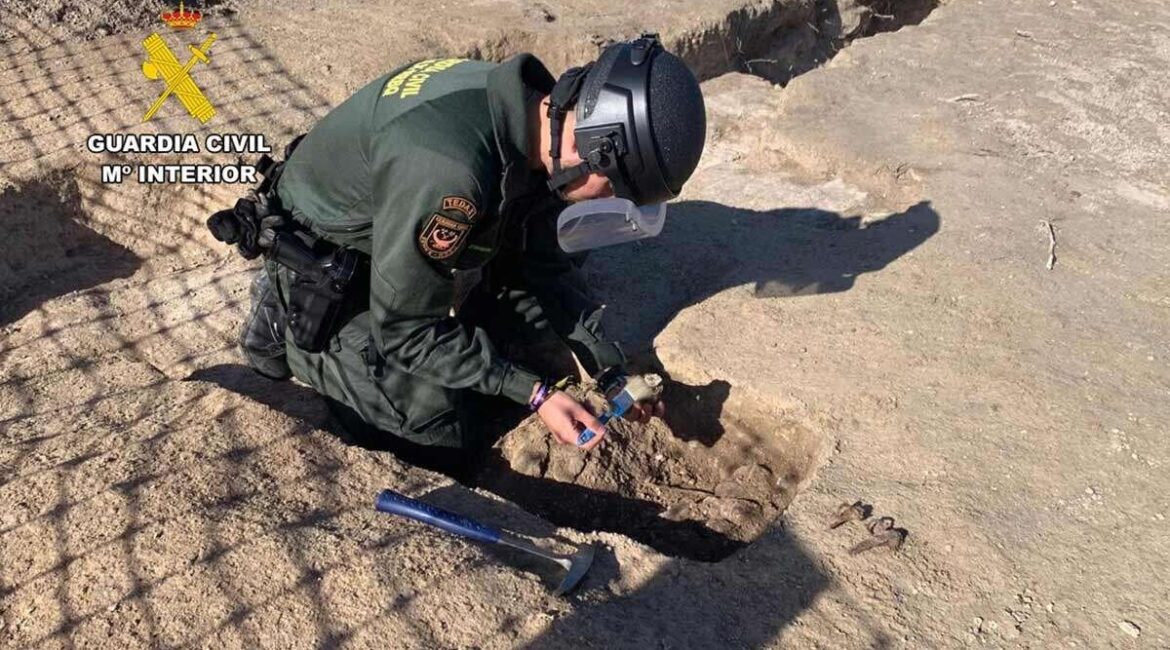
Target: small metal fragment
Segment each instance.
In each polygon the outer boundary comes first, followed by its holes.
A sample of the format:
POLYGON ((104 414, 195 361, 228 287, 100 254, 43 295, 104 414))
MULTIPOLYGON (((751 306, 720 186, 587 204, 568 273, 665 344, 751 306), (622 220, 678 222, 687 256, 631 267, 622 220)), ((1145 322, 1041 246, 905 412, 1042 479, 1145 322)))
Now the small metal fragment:
POLYGON ((850 521, 860 521, 866 519, 870 514, 872 508, 859 500, 851 504, 847 503, 841 504, 829 524, 827 529, 832 530, 850 521))
POLYGON ((905 529, 894 527, 894 519, 890 517, 881 517, 870 525, 871 537, 857 544, 849 550, 850 555, 856 555, 880 547, 887 547, 893 552, 897 552, 902 546, 908 534, 905 529))

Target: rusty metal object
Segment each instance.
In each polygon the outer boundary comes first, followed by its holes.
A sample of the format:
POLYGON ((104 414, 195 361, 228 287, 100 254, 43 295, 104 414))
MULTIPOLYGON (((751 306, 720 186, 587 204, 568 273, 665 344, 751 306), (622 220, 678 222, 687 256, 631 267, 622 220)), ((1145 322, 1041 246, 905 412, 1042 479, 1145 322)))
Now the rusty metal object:
POLYGON ((876 548, 887 547, 893 552, 900 550, 908 534, 905 529, 895 527, 893 517, 881 517, 870 525, 871 537, 857 544, 849 550, 850 555, 856 555, 876 548))
POLYGON ((850 521, 861 521, 869 517, 872 511, 872 507, 859 500, 851 504, 847 503, 841 504, 829 524, 827 529, 832 530, 850 521))

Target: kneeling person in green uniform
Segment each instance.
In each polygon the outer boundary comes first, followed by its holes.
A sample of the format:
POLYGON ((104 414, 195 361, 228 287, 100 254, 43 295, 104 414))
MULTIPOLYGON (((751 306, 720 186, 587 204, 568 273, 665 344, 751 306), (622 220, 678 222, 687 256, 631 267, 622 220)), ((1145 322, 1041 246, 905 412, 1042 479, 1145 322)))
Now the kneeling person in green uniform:
MULTIPOLYGON (((481 446, 474 394, 503 396, 534 409, 559 443, 575 444, 583 427, 597 433, 582 449, 596 447, 605 431, 591 412, 567 394, 550 388, 553 382, 505 355, 510 339, 523 339, 543 328, 556 332, 590 374, 624 365, 623 351, 601 330, 601 306, 592 299, 580 273, 581 250, 642 237, 665 219, 664 201, 676 196, 699 162, 705 135, 705 111, 698 83, 682 61, 664 50, 654 36, 609 46, 594 63, 567 71, 558 81, 532 55, 519 55, 501 64, 459 59, 434 59, 417 62, 374 81, 326 115, 290 153, 274 189, 282 210, 319 239, 369 255, 368 279, 355 284, 360 295, 321 351, 306 351, 285 338, 287 297, 293 279, 289 269, 269 260, 253 285, 253 306, 240 341, 252 367, 277 380, 294 375, 324 396, 347 429, 362 428, 452 457, 481 446), (583 209, 558 230, 558 217, 570 204, 583 209)), ((663 413, 659 402, 632 410, 639 420, 663 413)))

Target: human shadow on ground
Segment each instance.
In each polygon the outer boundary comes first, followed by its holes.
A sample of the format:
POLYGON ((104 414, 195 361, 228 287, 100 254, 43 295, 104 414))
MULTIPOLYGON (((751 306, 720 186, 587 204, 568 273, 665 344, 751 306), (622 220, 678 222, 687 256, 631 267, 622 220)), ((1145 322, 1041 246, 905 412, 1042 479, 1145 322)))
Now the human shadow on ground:
MULTIPOLYGON (((452 466, 443 455, 444 451, 407 444, 387 433, 376 439, 343 426, 338 418, 331 415, 323 399, 311 389, 292 382, 274 382, 258 375, 245 365, 223 364, 195 371, 186 379, 213 383, 331 433, 346 443, 374 451, 392 453, 404 462, 445 474, 464 484, 485 489, 558 526, 587 530, 605 530, 628 536, 669 555, 707 561, 719 560, 745 545, 696 521, 673 521, 660 517, 665 508, 659 503, 545 478, 524 475, 513 470, 492 450, 486 450, 470 467, 452 466)), ((493 414, 489 426, 505 432, 515 428, 528 413, 502 398, 479 407, 476 412, 493 414)))
POLYGON ((85 226, 79 188, 72 174, 63 172, 4 191, 0 196, 0 224, 4 225, 0 243, 0 326, 15 322, 47 300, 75 291, 94 287, 117 278, 128 277, 140 266, 141 260, 129 250, 85 226))
MULTIPOLYGON (((585 266, 591 285, 608 308, 605 322, 607 333, 632 350, 644 350, 679 311, 724 290, 749 283, 756 298, 767 299, 840 292, 852 289, 859 276, 880 270, 926 241, 940 229, 940 216, 926 200, 878 221, 864 223, 860 216, 847 216, 814 208, 787 208, 765 211, 742 209, 706 201, 684 201, 671 205, 663 232, 655 238, 592 252, 585 266)), ((727 323, 729 336, 735 334, 735 323, 733 318, 727 323)))
MULTIPOLYGON (((662 563, 654 574, 630 592, 615 591, 603 596, 582 597, 568 614, 552 623, 541 635, 524 646, 529 649, 606 648, 753 648, 777 647, 779 634, 831 587, 832 581, 805 545, 782 526, 774 525, 762 538, 719 564, 700 564, 674 558, 662 563)), ((878 648, 890 647, 890 638, 868 619, 863 609, 845 609, 852 621, 840 620, 837 625, 853 634, 850 645, 878 648)), ((636 572, 625 577, 628 581, 637 582, 636 572)))

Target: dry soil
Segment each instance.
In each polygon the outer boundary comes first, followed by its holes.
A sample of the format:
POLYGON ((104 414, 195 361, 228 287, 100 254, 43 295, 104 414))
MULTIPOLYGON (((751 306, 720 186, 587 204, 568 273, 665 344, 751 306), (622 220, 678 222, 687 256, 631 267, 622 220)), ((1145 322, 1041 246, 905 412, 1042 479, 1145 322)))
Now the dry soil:
POLYGON ((940 6, 918 0, 664 0, 634 5, 585 0, 440 2, 351 0, 214 3, 191 36, 163 32, 174 45, 218 32, 211 63, 195 73, 220 114, 202 129, 172 102, 147 124, 140 119, 157 89, 141 76, 142 38, 161 26, 144 3, 0 2, 0 488, 0 647, 416 648, 1168 647, 1170 399, 1170 266, 1164 216, 1170 208, 1170 8, 1156 2, 953 0, 940 6), (256 132, 282 144, 372 77, 413 58, 456 54, 496 59, 531 50, 556 69, 591 58, 601 43, 655 29, 702 77, 711 120, 706 155, 659 238, 594 254, 586 270, 609 305, 608 326, 647 367, 669 375, 666 420, 620 426, 601 450, 588 456, 551 444, 535 420, 513 417, 470 488, 382 453, 344 444, 316 396, 297 385, 268 382, 242 367, 232 345, 245 310, 251 266, 209 237, 202 220, 233 201, 239 188, 100 183, 101 163, 234 161, 234 156, 90 155, 83 145, 92 132, 256 132), (373 497, 386 486, 556 544, 593 542, 603 550, 579 592, 565 600, 548 594, 558 575, 545 565, 373 512, 373 497), (839 505, 859 499, 909 532, 901 551, 847 552, 870 535, 864 521, 827 529, 839 505), (1058 244, 1049 270, 1049 223, 1058 244))

